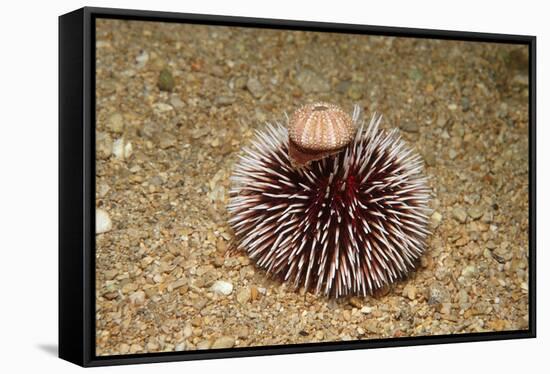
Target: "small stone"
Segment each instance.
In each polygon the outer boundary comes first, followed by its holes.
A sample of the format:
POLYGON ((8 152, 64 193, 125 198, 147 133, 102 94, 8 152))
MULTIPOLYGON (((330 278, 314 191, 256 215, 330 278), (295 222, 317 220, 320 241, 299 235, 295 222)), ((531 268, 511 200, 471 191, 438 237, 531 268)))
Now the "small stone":
POLYGON ((466 267, 462 270, 461 275, 467 279, 470 279, 476 276, 477 274, 477 269, 475 266, 471 265, 466 267))
POLYGON ((457 153, 454 149, 450 149, 449 152, 449 157, 452 161, 453 160, 456 158, 457 154, 457 153))
POLYGON ((174 108, 170 105, 166 103, 160 102, 153 104, 153 108, 155 112, 160 113, 165 113, 174 110, 174 108))
POLYGON ((468 214, 472 219, 476 220, 482 217, 484 213, 483 209, 481 207, 477 206, 473 206, 469 208, 468 209, 468 214))
POLYGON ((251 296, 251 292, 249 288, 243 288, 237 293, 236 297, 237 301, 241 304, 245 304, 250 300, 251 296))
POLYGON ((410 121, 406 121, 400 125, 400 127, 403 131, 413 133, 418 133, 419 129, 418 123, 410 121))
POLYGON ((216 106, 226 106, 231 105, 235 102, 235 98, 230 96, 222 95, 217 97, 216 98, 214 102, 216 106))
POLYGON ((103 273, 106 280, 111 280, 115 278, 118 274, 118 270, 116 269, 110 269, 112 270, 107 270, 103 273))
POLYGON ((109 134, 104 132, 99 132, 99 130, 96 134, 96 154, 98 158, 103 159, 107 158, 111 155, 112 149, 112 140, 109 134))
POLYGON ((117 112, 110 115, 107 121, 107 127, 113 132, 118 133, 122 133, 124 129, 124 120, 122 114, 121 114, 117 112))
POLYGON ((119 292, 108 292, 102 295, 102 296, 108 300, 113 300, 117 298, 119 294, 117 293, 119 292))
POLYGON ((258 288, 255 286, 251 286, 250 291, 251 294, 250 297, 252 301, 257 300, 259 299, 260 295, 258 288))
POLYGON ((245 339, 248 337, 249 333, 249 328, 246 326, 241 326, 237 328, 236 333, 237 337, 240 338, 245 339))
POLYGON ((404 289, 402 295, 407 297, 411 300, 414 300, 416 297, 416 287, 412 285, 407 285, 404 289))
POLYGON ((371 308, 373 307, 365 306, 361 308, 360 311, 363 314, 370 314, 372 311, 373 309, 371 308))
POLYGON ((109 192, 110 188, 106 183, 101 183, 99 186, 97 191, 100 197, 105 197, 108 192, 109 192))
POLYGON ((125 343, 121 343, 119 346, 119 353, 122 354, 127 354, 129 352, 130 348, 130 346, 129 345, 125 343))
POLYGON ((127 159, 132 155, 133 151, 132 144, 129 142, 124 145, 124 149, 123 154, 124 158, 127 159))
POLYGON ((211 347, 213 349, 219 349, 232 348, 235 344, 235 340, 233 337, 227 336, 223 336, 215 340, 211 347))
POLYGON ((438 282, 434 282, 431 286, 429 290, 429 294, 428 303, 430 305, 435 305, 445 303, 450 301, 450 295, 446 288, 442 284, 438 282))
POLYGON ((171 72, 168 68, 165 68, 160 71, 158 79, 158 88, 162 91, 171 91, 174 89, 175 83, 173 76, 171 72))
POLYGON ((459 107, 454 103, 452 103, 448 105, 448 109, 452 111, 454 111, 459 107))
POLYGON ((457 247, 461 247, 464 246, 469 243, 469 238, 466 236, 462 236, 457 240, 456 239, 455 244, 457 247))
POLYGON ((225 295, 227 295, 226 296, 231 294, 233 290, 233 285, 228 282, 224 281, 220 281, 213 282, 215 283, 210 287, 210 290, 218 294, 225 295))
POLYGON ((105 210, 98 208, 96 210, 96 234, 104 233, 110 231, 112 228, 112 222, 109 215, 105 210))
POLYGON ((130 301, 134 304, 138 304, 136 305, 143 304, 145 301, 145 292, 141 290, 137 291, 136 291, 129 296, 130 301))
POLYGON ((431 152, 428 153, 424 155, 424 159, 427 165, 431 167, 435 166, 436 164, 436 157, 435 153, 431 152))
POLYGON ((176 142, 176 137, 173 135, 169 133, 163 133, 162 135, 161 133, 159 140, 159 144, 162 149, 166 149, 175 146, 176 142))
POLYGON ((185 338, 189 338, 192 334, 193 332, 191 324, 187 323, 189 324, 186 324, 183 330, 183 334, 185 338))
POLYGON ((181 279, 179 279, 171 283, 168 287, 168 291, 176 290, 181 287, 187 284, 187 279, 183 278, 181 279))
POLYGON ((133 354, 143 350, 143 347, 141 345, 137 344, 132 344, 129 351, 133 354))
POLYGON ((257 78, 251 77, 247 80, 246 87, 247 88, 254 98, 258 99, 262 97, 264 93, 264 89, 262 84, 261 83, 257 78))
POLYGON ((322 340, 324 337, 324 332, 322 331, 317 331, 315 335, 315 338, 318 340, 322 340))
POLYGON ((240 76, 234 79, 234 87, 238 89, 244 89, 246 88, 248 79, 244 76, 240 76))
POLYGON ((124 138, 119 138, 113 142, 112 151, 112 153, 115 158, 115 159, 122 160, 124 159, 124 138))
POLYGON ((181 342, 177 344, 176 345, 174 349, 176 351, 184 351, 186 349, 186 345, 185 342, 181 342))
POLYGON ((170 100, 170 105, 177 110, 182 109, 185 105, 183 101, 177 96, 172 96, 170 100))
POLYGON ((436 228, 437 228, 441 222, 442 220, 442 216, 439 212, 435 211, 432 215, 431 217, 431 221, 435 229, 436 228))
POLYGON ((350 99, 355 100, 360 100, 363 96, 363 89, 361 85, 357 83, 353 83, 348 87, 347 92, 347 94, 350 99))
POLYGON ((467 214, 465 210, 464 209, 460 207, 455 207, 452 212, 453 218, 454 218, 461 223, 465 223, 467 218, 467 214))
POLYGON ((149 55, 147 51, 146 50, 142 50, 136 57, 136 61, 138 69, 139 68, 143 68, 147 63, 149 59, 149 55))
POLYGON ((198 343, 197 344, 196 346, 198 350, 206 350, 211 348, 212 346, 212 342, 209 340, 203 340, 198 343))

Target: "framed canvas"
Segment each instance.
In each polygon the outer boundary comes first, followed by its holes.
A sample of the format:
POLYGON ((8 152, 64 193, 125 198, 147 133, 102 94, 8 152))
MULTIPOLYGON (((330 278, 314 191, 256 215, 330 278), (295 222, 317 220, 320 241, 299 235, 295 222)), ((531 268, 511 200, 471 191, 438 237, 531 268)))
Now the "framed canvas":
POLYGON ((80 365, 92 366, 522 338, 535 337, 535 82, 535 36, 494 34, 96 8, 83 8, 59 17, 59 357, 80 365))

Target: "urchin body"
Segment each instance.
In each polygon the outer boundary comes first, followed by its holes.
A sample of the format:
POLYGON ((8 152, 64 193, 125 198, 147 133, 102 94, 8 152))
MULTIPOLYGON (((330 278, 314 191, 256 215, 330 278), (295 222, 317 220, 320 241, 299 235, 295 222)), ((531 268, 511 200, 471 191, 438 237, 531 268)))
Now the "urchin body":
MULTIPOLYGON (((395 130, 387 132, 378 128, 380 117, 373 117, 365 130, 362 125, 349 144, 339 152, 300 168, 294 167, 288 155, 289 139, 286 127, 279 124, 267 126, 266 130, 258 132, 251 148, 246 148, 234 170, 229 207, 230 221, 238 241, 238 248, 244 250, 257 265, 276 277, 312 292, 333 297, 352 295, 366 295, 403 277, 415 267, 425 248, 425 239, 429 233, 427 212, 430 191, 422 174, 422 162, 419 156, 406 146, 395 130)), ((357 124, 360 111, 354 110, 353 121, 357 124)))

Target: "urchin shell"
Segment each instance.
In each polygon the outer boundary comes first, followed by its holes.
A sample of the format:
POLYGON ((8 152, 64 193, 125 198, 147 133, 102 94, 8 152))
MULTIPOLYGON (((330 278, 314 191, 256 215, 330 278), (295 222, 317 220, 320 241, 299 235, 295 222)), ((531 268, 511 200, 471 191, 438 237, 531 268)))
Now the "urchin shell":
MULTIPOLYGON (((305 290, 333 297, 352 295, 366 295, 407 275, 416 265, 425 248, 425 241, 428 234, 428 204, 430 191, 422 174, 422 162, 419 156, 408 148, 395 129, 389 132, 379 129, 380 117, 373 116, 366 129, 361 125, 354 138, 341 152, 310 164, 303 168, 294 168, 288 155, 289 143, 287 129, 281 124, 270 125, 263 131, 258 131, 251 147, 245 149, 234 169, 228 209, 231 217, 229 222, 234 230, 238 244, 258 266, 270 274, 305 290)), ((356 106, 353 117, 357 121, 359 111, 356 106)))
POLYGON ((291 116, 289 120, 288 128, 290 140, 303 150, 310 151, 330 151, 339 149, 348 144, 355 134, 355 127, 351 117, 337 105, 324 102, 316 102, 316 103, 304 105, 296 110, 291 116))

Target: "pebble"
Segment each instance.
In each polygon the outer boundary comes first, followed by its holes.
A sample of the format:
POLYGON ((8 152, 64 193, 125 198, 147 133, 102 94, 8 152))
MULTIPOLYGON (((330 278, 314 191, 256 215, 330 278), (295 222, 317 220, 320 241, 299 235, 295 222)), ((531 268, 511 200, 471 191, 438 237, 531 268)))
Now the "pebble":
POLYGON ((454 111, 459 107, 454 103, 452 103, 448 105, 448 109, 452 111, 454 111))
POLYGON ((350 84, 347 90, 347 94, 350 99, 355 100, 359 100, 363 97, 363 93, 364 89, 363 88, 360 84, 356 83, 351 83, 353 84, 350 84))
POLYGON ((370 314, 372 312, 373 308, 368 306, 365 306, 361 308, 360 311, 363 314, 370 314))
POLYGON ((206 350, 211 348, 212 346, 212 342, 209 340, 203 340, 198 343, 197 342, 196 348, 199 350, 206 350))
POLYGON ((145 301, 145 292, 141 290, 137 291, 133 292, 135 293, 130 294, 129 298, 132 303, 135 304, 139 305, 144 303, 145 301))
POLYGON ((424 159, 427 165, 431 167, 435 166, 436 164, 436 156, 434 152, 428 152, 428 153, 424 155, 424 159))
POLYGON ((476 220, 482 217, 484 213, 484 210, 479 206, 473 206, 469 208, 468 209, 468 214, 472 219, 476 220))
POLYGON ((419 131, 419 127, 417 122, 413 121, 407 121, 403 123, 401 123, 400 127, 403 131, 413 133, 418 133, 419 131))
POLYGON ((185 104, 178 96, 172 96, 170 100, 170 105, 177 110, 184 108, 185 104))
POLYGON ((454 149, 450 149, 449 152, 449 157, 452 161, 453 160, 456 158, 457 154, 457 153, 454 149))
POLYGON ((121 343, 119 346, 119 353, 122 354, 126 354, 130 351, 130 347, 129 345, 125 343, 121 343))
POLYGON ((264 88, 260 81, 257 78, 253 77, 249 77, 246 83, 246 87, 255 99, 257 99, 261 98, 264 94, 264 88))
POLYGON ((112 144, 112 153, 116 160, 123 160, 129 158, 132 154, 133 152, 132 143, 124 143, 124 138, 122 138, 115 140, 112 144))
POLYGON ((156 102, 158 103, 153 104, 153 108, 155 112, 160 113, 165 113, 174 110, 174 108, 170 105, 166 103, 160 102, 156 102))
POLYGON ((413 285, 408 284, 404 289, 402 295, 407 297, 411 300, 414 300, 416 297, 416 287, 413 285))
POLYGON ((217 97, 216 98, 214 102, 216 106, 225 106, 233 104, 235 102, 235 98, 230 96, 222 95, 217 97))
POLYGON ((110 115, 107 122, 107 127, 113 132, 118 133, 122 133, 124 129, 124 120, 122 114, 121 114, 117 112, 110 115))
POLYGON ((235 340, 233 337, 227 336, 223 336, 215 340, 211 347, 213 349, 217 349, 232 348, 235 344, 235 340))
POLYGON ((237 301, 241 304, 245 304, 250 300, 251 296, 251 292, 249 288, 247 287, 242 289, 237 293, 236 297, 237 301))
POLYGON ((250 299, 253 301, 259 299, 260 295, 260 293, 257 287, 255 286, 251 286, 250 291, 250 299))
POLYGON ((307 93, 326 92, 330 91, 330 86, 328 82, 319 74, 315 71, 311 69, 306 67, 300 69, 296 76, 296 81, 302 90, 307 93))
POLYGON ((183 278, 173 282, 168 286, 168 291, 176 290, 181 287, 187 284, 187 279, 183 278))
POLYGON ((436 228, 437 228, 441 222, 442 220, 442 216, 439 212, 435 211, 432 215, 431 217, 431 221, 435 229, 436 228))
POLYGON ((118 274, 118 270, 116 269, 110 269, 112 270, 107 270, 103 272, 104 276, 106 280, 111 280, 115 278, 118 274))
POLYGON ((210 290, 218 294, 225 295, 227 295, 226 296, 231 294, 233 290, 233 285, 228 282, 224 281, 220 281, 213 282, 215 283, 210 287, 210 290))
POLYGON ((109 134, 104 132, 96 131, 96 153, 97 157, 101 159, 105 159, 111 156, 112 150, 112 140, 109 134))
POLYGON ((461 275, 467 279, 470 279, 476 276, 477 274, 477 269, 475 266, 471 265, 469 265, 462 270, 461 275))
POLYGON ((129 351, 133 354, 143 350, 143 347, 141 345, 137 344, 132 344, 129 351))
POLYGON ((162 91, 171 91, 174 89, 175 83, 173 76, 171 72, 168 68, 165 68, 160 71, 158 78, 158 84, 157 82, 158 88, 162 91))
POLYGON ((186 348, 186 344, 185 342, 181 342, 177 344, 176 345, 174 349, 176 351, 184 351, 186 348))
POLYGON ((149 55, 147 51, 146 50, 142 50, 136 57, 136 59, 137 67, 140 69, 144 67, 147 63, 149 60, 149 55))
POLYGON ((435 305, 445 303, 450 301, 450 295, 446 288, 442 284, 438 282, 434 282, 430 287, 429 291, 428 304, 431 305, 435 305))
POLYGON ((452 212, 453 218, 454 218, 461 223, 465 223, 467 218, 467 214, 465 210, 464 209, 460 207, 455 207, 452 212))
POLYGON ((176 142, 176 137, 173 135, 169 133, 162 133, 159 138, 159 145, 162 149, 166 149, 175 146, 176 142))
POLYGON ((104 233, 110 231, 112 228, 112 222, 109 215, 105 210, 98 208, 96 210, 96 234, 104 233))
POLYGON ((187 323, 184 328, 183 330, 183 334, 185 338, 187 338, 191 336, 193 332, 191 324, 187 323))

